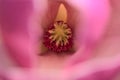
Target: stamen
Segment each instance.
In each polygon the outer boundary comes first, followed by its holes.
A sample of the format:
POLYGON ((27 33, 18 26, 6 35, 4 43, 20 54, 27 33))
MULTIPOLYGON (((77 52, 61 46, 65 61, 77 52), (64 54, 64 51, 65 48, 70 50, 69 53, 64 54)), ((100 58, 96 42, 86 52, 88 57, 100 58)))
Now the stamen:
POLYGON ((72 29, 65 23, 62 21, 57 21, 53 24, 55 25, 50 26, 48 29, 45 33, 44 42, 45 46, 50 50, 56 52, 63 52, 69 50, 71 47, 72 49, 72 36, 73 32, 72 34, 72 29))

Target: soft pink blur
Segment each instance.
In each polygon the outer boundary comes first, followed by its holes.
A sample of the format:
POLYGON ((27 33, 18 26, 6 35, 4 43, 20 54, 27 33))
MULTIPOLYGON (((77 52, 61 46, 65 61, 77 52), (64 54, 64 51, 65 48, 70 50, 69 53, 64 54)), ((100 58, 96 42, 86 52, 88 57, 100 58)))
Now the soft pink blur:
MULTIPOLYGON (((111 15, 112 8, 109 0, 65 0, 65 5, 69 13, 68 14, 68 24, 69 24, 75 27, 75 35, 74 40, 76 48, 76 52, 72 57, 65 59, 65 61, 62 67, 63 68, 57 68, 56 70, 56 66, 53 66, 53 69, 49 69, 45 68, 47 66, 39 67, 42 66, 42 61, 44 65, 45 64, 49 63, 52 59, 50 58, 47 63, 44 60, 39 62, 39 57, 38 59, 37 52, 38 42, 40 39, 41 41, 43 28, 53 22, 54 19, 57 12, 57 10, 60 4, 59 0, 57 4, 57 0, 50 0, 52 1, 46 0, 3 0, 1 1, 0 2, 0 25, 3 42, 3 44, 9 55, 14 63, 14 66, 5 68, 6 67, 0 67, 1 69, 0 76, 1 78, 5 78, 7 80, 114 80, 120 72, 120 55, 118 47, 119 42, 120 38, 113 38, 103 39, 105 34, 107 30, 107 28, 111 15), (117 49, 117 50, 112 52, 111 48, 110 47, 108 51, 107 48, 112 46, 117 49), (77 23, 72 23, 73 18, 77 17, 76 22, 77 23), (78 12, 76 13, 72 12, 74 8, 78 12), (49 13, 51 9, 48 8, 53 8, 53 12, 49 13), (48 13, 48 17, 45 16, 46 13, 48 13), (106 46, 107 44, 111 44, 110 46, 106 46), (81 18, 82 20, 82 24, 80 23, 81 18), (69 8, 73 6, 73 9, 69 8), (73 16, 71 15, 76 15, 77 13, 77 16, 73 16), (96 49, 99 48, 99 50, 93 50, 96 49), (102 47, 105 46, 105 48, 102 47)), ((53 60, 57 62, 52 64, 58 64, 60 60, 64 59, 62 57, 61 59, 57 61, 53 59, 53 60)), ((0 66, 2 66, 1 63, 0 66)))

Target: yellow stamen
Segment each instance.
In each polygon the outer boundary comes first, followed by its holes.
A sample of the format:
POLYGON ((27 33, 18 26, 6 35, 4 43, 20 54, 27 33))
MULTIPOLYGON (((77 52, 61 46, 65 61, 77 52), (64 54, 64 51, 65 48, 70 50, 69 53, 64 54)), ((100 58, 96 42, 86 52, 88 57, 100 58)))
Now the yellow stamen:
POLYGON ((67 51, 71 49, 73 44, 72 41, 72 35, 73 33, 70 27, 69 25, 68 27, 67 20, 67 11, 64 5, 62 4, 61 4, 58 11, 56 18, 54 21, 56 23, 52 24, 50 25, 52 26, 48 27, 49 28, 45 30, 45 34, 43 43, 45 46, 45 47, 49 48, 46 50, 50 50, 56 52, 62 52, 67 51))
POLYGON ((48 32, 52 35, 48 38, 51 39, 51 42, 55 41, 56 42, 56 46, 62 45, 61 46, 68 44, 66 43, 69 43, 68 39, 71 38, 72 34, 71 29, 63 22, 57 22, 54 24, 54 28, 48 31, 48 32))

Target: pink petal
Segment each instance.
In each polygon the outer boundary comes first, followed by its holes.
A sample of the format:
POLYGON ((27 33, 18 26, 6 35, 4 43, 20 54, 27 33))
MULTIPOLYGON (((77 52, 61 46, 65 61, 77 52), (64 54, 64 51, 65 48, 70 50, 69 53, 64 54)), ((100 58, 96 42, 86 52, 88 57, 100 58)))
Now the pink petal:
POLYGON ((3 0, 0 5, 2 9, 1 10, 2 13, 1 14, 2 19, 0 20, 2 20, 1 24, 2 34, 4 42, 5 45, 10 54, 10 55, 18 65, 25 67, 32 67, 36 60, 36 56, 34 53, 33 55, 34 51, 32 48, 34 47, 34 46, 31 41, 29 33, 29 27, 28 23, 29 15, 30 17, 32 10, 33 12, 33 7, 32 2, 31 0, 23 1, 17 1, 11 0, 13 1, 3 0))
POLYGON ((110 5, 108 0, 75 0, 77 1, 72 0, 70 1, 68 0, 69 5, 70 5, 74 7, 75 7, 78 12, 80 16, 77 16, 79 17, 77 18, 82 17, 82 24, 81 25, 81 20, 79 19, 77 20, 79 20, 76 27, 75 28, 75 39, 74 37, 75 41, 74 40, 76 46, 77 44, 77 50, 74 57, 74 54, 70 60, 71 62, 72 60, 71 64, 76 63, 76 61, 82 61, 87 59, 91 57, 92 55, 92 51, 94 50, 92 50, 101 39, 102 38, 107 26, 110 15, 110 5), (83 51, 83 53, 80 49, 84 46, 85 47, 83 51), (81 30, 82 28, 82 32, 81 30))

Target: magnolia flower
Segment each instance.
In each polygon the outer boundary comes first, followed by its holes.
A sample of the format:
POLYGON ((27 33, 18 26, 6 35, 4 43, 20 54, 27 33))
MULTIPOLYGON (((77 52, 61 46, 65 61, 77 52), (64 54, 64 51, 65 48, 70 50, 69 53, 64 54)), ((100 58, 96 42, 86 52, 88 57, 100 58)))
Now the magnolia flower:
POLYGON ((120 72, 120 68, 119 39, 119 28, 119 10, 120 6, 119 5, 119 1, 101 0, 2 0, 0 3, 0 22, 2 38, 4 47, 11 59, 10 59, 13 64, 6 67, 2 62, 1 67, 3 66, 0 71, 0 78, 8 80, 116 80, 120 72), (39 53, 48 54, 52 54, 53 52, 56 54, 67 54, 72 52, 73 54, 65 59, 63 58, 59 60, 53 57, 49 59, 49 62, 45 61, 38 54, 39 49, 39 53), (67 10, 67 20, 59 21, 55 21, 58 10, 61 3, 63 3, 67 10), (52 69, 48 67, 52 66, 52 59, 54 61, 53 65, 62 63, 62 67, 58 68, 57 69, 55 65, 52 69), (45 48, 43 49, 43 44, 45 48), (49 49, 45 51, 44 49, 49 49))

